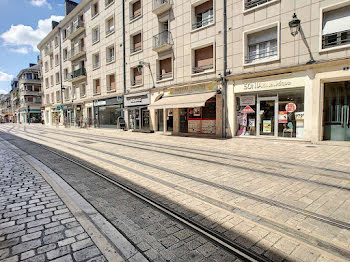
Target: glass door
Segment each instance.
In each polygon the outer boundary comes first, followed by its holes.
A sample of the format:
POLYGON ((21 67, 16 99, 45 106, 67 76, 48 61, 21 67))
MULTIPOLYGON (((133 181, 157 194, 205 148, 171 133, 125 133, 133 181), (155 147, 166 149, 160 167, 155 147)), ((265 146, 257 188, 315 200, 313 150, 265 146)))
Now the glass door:
POLYGON ((324 140, 346 141, 350 141, 350 84, 349 80, 344 82, 326 83, 324 89, 324 140))
POLYGON ((257 135, 264 136, 273 136, 277 137, 278 133, 278 117, 277 119, 278 113, 278 98, 276 97, 258 97, 257 100, 257 113, 256 111, 258 123, 257 124, 257 135))

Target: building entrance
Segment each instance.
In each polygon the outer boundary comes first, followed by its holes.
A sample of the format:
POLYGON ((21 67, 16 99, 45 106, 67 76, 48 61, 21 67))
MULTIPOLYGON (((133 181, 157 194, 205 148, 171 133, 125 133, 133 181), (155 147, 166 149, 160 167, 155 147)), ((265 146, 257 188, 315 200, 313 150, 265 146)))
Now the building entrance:
POLYGON ((342 81, 344 82, 325 83, 324 88, 324 140, 346 141, 350 141, 350 81, 342 81))
POLYGON ((258 122, 257 127, 257 135, 270 136, 278 136, 278 129, 276 128, 278 125, 277 119, 278 113, 278 98, 276 97, 258 97, 257 106, 257 111, 256 113, 258 122))

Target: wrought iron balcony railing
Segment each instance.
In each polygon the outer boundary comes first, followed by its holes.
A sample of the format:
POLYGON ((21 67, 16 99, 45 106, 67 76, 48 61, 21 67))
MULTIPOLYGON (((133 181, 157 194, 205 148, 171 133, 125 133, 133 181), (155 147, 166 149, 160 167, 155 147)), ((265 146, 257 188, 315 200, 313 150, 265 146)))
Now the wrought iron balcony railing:
POLYGON ((171 33, 168 31, 164 31, 154 36, 153 37, 153 49, 156 49, 164 45, 173 45, 173 42, 171 33))
POLYGON ((193 30, 198 29, 205 26, 212 24, 213 24, 214 20, 214 16, 212 15, 213 16, 208 16, 207 18, 200 20, 192 24, 192 28, 193 30))
POLYGON ((271 1, 273 0, 245 0, 245 10, 247 10, 258 6, 266 3, 271 1))
POLYGON ((340 46, 350 44, 350 30, 346 30, 348 31, 342 31, 330 34, 323 35, 322 38, 322 49, 326 49, 328 48, 340 46))

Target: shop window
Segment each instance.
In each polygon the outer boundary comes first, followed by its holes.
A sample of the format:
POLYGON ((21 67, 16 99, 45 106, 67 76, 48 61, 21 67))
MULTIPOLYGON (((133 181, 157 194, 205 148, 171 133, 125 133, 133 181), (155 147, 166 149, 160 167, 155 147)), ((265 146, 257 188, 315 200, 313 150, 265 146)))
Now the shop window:
POLYGON ((214 17, 213 0, 210 0, 194 7, 193 10, 194 14, 193 15, 193 19, 194 21, 192 25, 192 30, 198 29, 209 25, 214 23, 214 17))
POLYGON ((109 74, 111 75, 107 75, 106 79, 107 83, 107 92, 111 92, 116 90, 115 75, 116 74, 109 74))
POLYGON ((275 27, 247 35, 247 53, 245 61, 246 65, 247 64, 265 59, 269 60, 271 58, 276 58, 278 55, 278 50, 277 43, 278 45, 277 36, 277 27, 275 27))
POLYGON ((337 47, 350 44, 350 5, 344 6, 340 5, 339 8, 323 12, 322 21, 322 49, 326 49, 334 47, 337 47))
POLYGON ((194 59, 193 74, 201 73, 209 71, 212 71, 214 67, 214 50, 213 45, 211 45, 206 47, 195 50, 194 51, 194 59))
POLYGON ((141 33, 138 33, 132 36, 131 37, 131 48, 130 52, 133 53, 135 53, 142 50, 142 37, 141 33))
POLYGON ((141 17, 142 13, 141 2, 140 0, 133 2, 130 4, 130 19, 131 21, 137 19, 135 18, 141 17))
POLYGON ((158 61, 158 68, 159 70, 157 76, 157 80, 159 81, 163 80, 170 79, 173 77, 172 68, 172 59, 170 56, 169 58, 163 59, 158 61))
POLYGON ((93 82, 93 94, 96 95, 100 94, 101 92, 100 79, 94 79, 93 82))

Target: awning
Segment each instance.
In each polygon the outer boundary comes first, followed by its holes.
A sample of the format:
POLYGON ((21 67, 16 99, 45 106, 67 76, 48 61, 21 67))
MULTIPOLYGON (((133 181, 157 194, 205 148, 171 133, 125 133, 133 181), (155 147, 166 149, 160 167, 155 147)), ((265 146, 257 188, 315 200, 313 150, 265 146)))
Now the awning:
POLYGON ((206 101, 212 97, 216 95, 216 92, 209 92, 207 93, 192 94, 186 95, 173 96, 165 97, 155 102, 148 106, 149 109, 157 109, 178 108, 188 108, 201 107, 205 106, 206 101))

